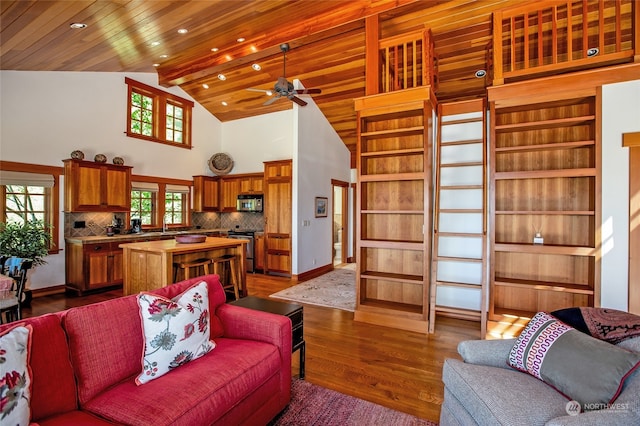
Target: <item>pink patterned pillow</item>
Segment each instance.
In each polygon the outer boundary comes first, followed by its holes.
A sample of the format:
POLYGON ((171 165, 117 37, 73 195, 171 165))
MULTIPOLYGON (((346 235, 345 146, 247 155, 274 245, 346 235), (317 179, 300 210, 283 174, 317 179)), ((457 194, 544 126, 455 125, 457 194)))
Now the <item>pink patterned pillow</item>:
POLYGON ((541 380, 553 387, 567 397, 580 403, 583 411, 605 408, 617 398, 625 380, 640 364, 640 353, 631 352, 583 333, 565 324, 556 318, 544 312, 538 312, 524 329, 512 348, 508 358, 508 364, 541 380))
POLYGON ((30 417, 31 381, 31 372, 29 364, 30 347, 32 326, 18 326, 5 330, 0 335, 0 424, 25 426, 29 424, 30 417))
POLYGON ((154 294, 142 292, 138 296, 138 300, 145 342, 142 363, 143 371, 136 379, 136 384, 140 385, 155 379, 188 362, 203 356, 215 347, 215 343, 210 340, 207 282, 203 281, 192 286, 171 300, 154 294))

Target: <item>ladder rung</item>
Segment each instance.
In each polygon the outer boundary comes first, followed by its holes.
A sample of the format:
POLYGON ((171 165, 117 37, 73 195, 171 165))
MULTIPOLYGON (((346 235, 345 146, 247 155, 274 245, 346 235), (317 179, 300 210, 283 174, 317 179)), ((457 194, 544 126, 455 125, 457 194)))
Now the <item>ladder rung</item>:
POLYGON ((477 144, 484 143, 484 139, 471 139, 467 140, 455 141, 444 142, 440 142, 440 146, 449 146, 460 145, 477 144))
POLYGON ((449 167, 465 167, 478 166, 482 166, 485 164, 481 161, 476 161, 474 162, 468 162, 452 163, 440 164, 441 169, 442 168, 449 167))
POLYGON ((437 255, 436 260, 441 261, 451 261, 469 263, 482 263, 484 259, 480 258, 472 258, 458 257, 442 256, 438 256, 437 255))
POLYGON ((440 214, 441 213, 484 213, 483 209, 439 209, 440 214))
POLYGON ((436 286, 456 287, 467 288, 473 289, 482 290, 482 284, 473 284, 456 282, 444 281, 436 281, 436 286))
POLYGON ((444 306, 439 306, 434 306, 435 311, 440 312, 446 312, 448 313, 462 315, 477 319, 481 319, 481 312, 473 310, 461 308, 457 308, 444 306))
POLYGON ((452 237, 456 236, 458 237, 479 238, 487 236, 483 233, 473 233, 451 232, 439 232, 435 229, 435 234, 438 236, 448 237, 452 237))
POLYGON ((457 190, 476 189, 484 189, 484 185, 442 185, 438 187, 441 190, 457 190))

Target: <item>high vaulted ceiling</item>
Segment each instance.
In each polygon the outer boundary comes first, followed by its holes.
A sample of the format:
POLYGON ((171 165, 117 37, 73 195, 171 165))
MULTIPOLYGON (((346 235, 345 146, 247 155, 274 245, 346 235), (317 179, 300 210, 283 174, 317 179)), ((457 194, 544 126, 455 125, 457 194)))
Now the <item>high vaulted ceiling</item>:
POLYGON ((281 43, 290 43, 291 49, 287 55, 286 75, 289 80, 299 79, 305 87, 321 88, 322 93, 312 97, 353 154, 356 146, 356 117, 352 99, 365 95, 365 17, 378 15, 381 37, 388 37, 430 27, 434 37, 439 71, 438 101, 460 99, 482 95, 490 83, 487 78, 474 78, 475 70, 486 68, 491 34, 492 11, 521 4, 524 0, 267 0, 182 1, 114 0, 51 1, 1 0, 1 45, 0 68, 4 70, 134 72, 157 72, 162 86, 179 85, 222 122, 291 108, 292 102, 282 98, 267 107, 262 104, 268 99, 264 93, 244 90, 248 88, 271 89, 283 70, 281 43), (85 29, 70 29, 70 23, 86 23, 85 29), (254 62, 261 66, 260 72, 251 68, 254 62), (220 73, 227 77, 224 81, 217 78, 220 73), (188 30, 184 35, 177 32, 182 28, 188 30))

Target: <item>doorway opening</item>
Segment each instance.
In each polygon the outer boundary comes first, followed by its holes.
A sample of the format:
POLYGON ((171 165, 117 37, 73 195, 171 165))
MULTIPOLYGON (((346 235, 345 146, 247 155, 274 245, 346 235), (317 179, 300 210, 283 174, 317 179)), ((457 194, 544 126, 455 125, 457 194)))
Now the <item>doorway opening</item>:
POLYGON ((333 265, 335 266, 347 263, 348 253, 348 182, 332 180, 333 206, 332 217, 333 224, 332 229, 332 253, 333 265))

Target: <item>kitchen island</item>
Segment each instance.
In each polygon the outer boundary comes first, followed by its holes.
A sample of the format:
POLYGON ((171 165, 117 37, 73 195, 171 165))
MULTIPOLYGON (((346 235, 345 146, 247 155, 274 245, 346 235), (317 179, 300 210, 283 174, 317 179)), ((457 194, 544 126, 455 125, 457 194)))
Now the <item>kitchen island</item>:
POLYGON ((128 243, 119 245, 123 250, 123 295, 130 295, 163 287, 182 280, 184 276, 182 271, 174 272, 174 263, 187 262, 203 258, 213 259, 229 254, 237 255, 240 260, 240 292, 242 296, 247 296, 246 283, 246 265, 245 246, 249 241, 241 239, 235 239, 212 237, 207 237, 203 243, 178 243, 175 239, 128 243))

